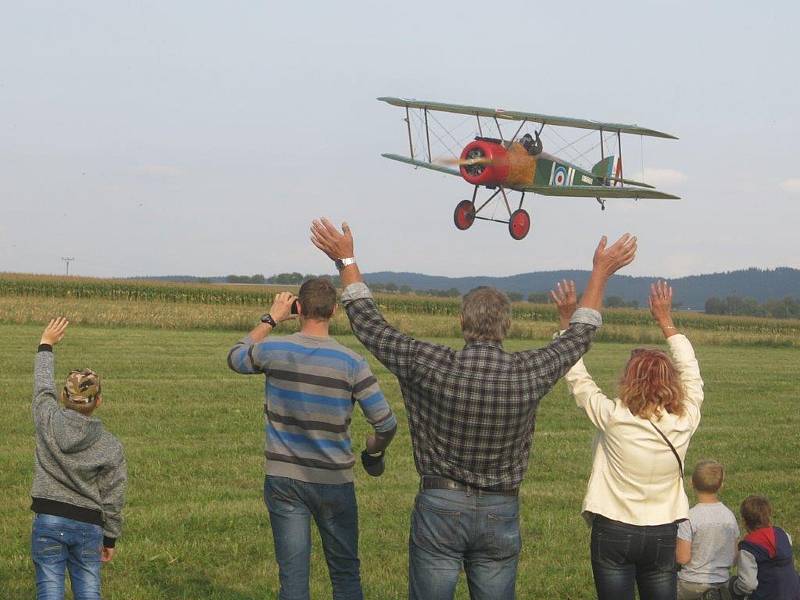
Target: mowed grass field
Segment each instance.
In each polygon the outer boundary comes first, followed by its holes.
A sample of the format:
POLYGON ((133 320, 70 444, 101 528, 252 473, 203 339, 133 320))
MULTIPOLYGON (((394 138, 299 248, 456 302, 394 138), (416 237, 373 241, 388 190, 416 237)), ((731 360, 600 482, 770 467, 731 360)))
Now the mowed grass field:
MULTIPOLYGON (((115 560, 103 568, 104 599, 190 599, 251 600, 277 597, 277 573, 267 512, 262 500, 263 377, 238 375, 228 370, 224 359, 230 346, 245 332, 124 327, 118 321, 113 328, 75 323, 56 350, 57 381, 62 380, 70 368, 90 365, 103 376, 105 403, 97 413, 126 446, 130 480, 124 530, 115 560)), ((686 457, 689 468, 700 458, 716 458, 726 465, 728 473, 723 499, 735 511, 746 494, 768 494, 775 506, 775 520, 800 541, 800 350, 726 345, 697 346, 706 392, 703 421, 686 457)), ((587 528, 578 513, 590 467, 592 429, 560 383, 541 403, 529 469, 521 491, 522 550, 517 588, 518 598, 593 598, 587 528)), ((0 313, 0 349, 2 398, 0 482, 3 498, 0 509, 0 598, 13 600, 34 597, 33 567, 29 555, 31 514, 28 509, 33 457, 33 430, 30 414, 33 358, 43 324, 19 324, 0 313)), ((400 430, 390 449, 386 474, 378 479, 369 478, 358 465, 356 472, 361 528, 360 548, 365 595, 369 599, 406 598, 408 522, 417 484, 407 424, 397 381, 370 356, 370 362, 399 420, 400 430)), ((633 344, 598 342, 591 349, 586 362, 598 382, 610 393, 633 344)), ((316 535, 312 563, 312 597, 331 598, 327 569, 316 535)), ((361 448, 368 430, 358 413, 353 422, 354 447, 361 448)), ((546 344, 546 340, 508 340, 509 351, 546 344)), ((342 343, 363 352, 355 337, 336 336, 342 343)), ((457 598, 469 597, 462 578, 457 598)), ((463 342, 449 337, 437 341, 457 346, 463 342)))

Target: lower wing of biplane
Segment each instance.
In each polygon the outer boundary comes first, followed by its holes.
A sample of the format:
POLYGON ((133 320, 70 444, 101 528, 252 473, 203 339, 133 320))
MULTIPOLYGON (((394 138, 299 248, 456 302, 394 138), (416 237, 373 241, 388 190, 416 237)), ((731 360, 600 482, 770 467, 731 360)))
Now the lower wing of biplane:
POLYGON ((455 226, 461 230, 469 229, 476 219, 506 223, 512 238, 520 240, 528 234, 531 223, 530 214, 522 208, 526 193, 550 196, 595 197, 604 210, 606 198, 661 199, 679 199, 674 195, 662 192, 645 183, 623 178, 620 134, 626 133, 676 139, 671 135, 633 125, 606 123, 545 115, 391 98, 378 98, 388 103, 405 107, 411 158, 390 153, 381 156, 414 166, 461 177, 474 186, 472 199, 459 202, 454 213, 455 226), (540 135, 546 125, 600 130, 600 160, 589 170, 543 151, 540 135), (458 158, 434 161, 432 157, 428 121, 428 111, 439 111, 476 116, 479 134, 462 149, 458 158), (412 140, 409 109, 423 110, 427 158, 423 161, 416 157, 412 140), (502 200, 508 213, 508 220, 488 217, 481 213, 493 200, 502 200), (495 121, 500 139, 482 136, 480 117, 490 117, 495 121), (514 136, 507 140, 503 138, 498 119, 522 121, 514 136), (603 132, 616 134, 619 156, 605 156, 603 132), (512 210, 507 191, 521 192, 518 208, 512 210), (494 191, 489 198, 478 203, 478 192, 481 186, 494 191), (518 135, 526 123, 539 123, 533 134, 518 135))

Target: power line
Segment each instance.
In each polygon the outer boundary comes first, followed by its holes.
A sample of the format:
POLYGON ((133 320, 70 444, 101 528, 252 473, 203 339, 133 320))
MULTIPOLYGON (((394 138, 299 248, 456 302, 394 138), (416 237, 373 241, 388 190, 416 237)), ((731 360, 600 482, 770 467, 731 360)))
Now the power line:
POLYGON ((66 270, 66 275, 69 276, 69 264, 70 262, 75 260, 74 257, 61 257, 61 260, 65 262, 66 270))

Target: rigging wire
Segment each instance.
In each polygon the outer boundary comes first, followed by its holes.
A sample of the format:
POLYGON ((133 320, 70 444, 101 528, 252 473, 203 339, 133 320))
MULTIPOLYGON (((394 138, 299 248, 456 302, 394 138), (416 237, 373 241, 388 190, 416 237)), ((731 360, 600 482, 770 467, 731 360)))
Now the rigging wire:
MULTIPOLYGON (((560 148, 553 153, 558 154, 566 150, 572 146, 580 142, 595 133, 592 129, 589 132, 579 138, 560 148)), ((598 143, 593 147, 597 147, 599 145, 599 141, 598 143)))
POLYGON ((459 144, 459 141, 455 138, 451 132, 451 131, 444 127, 438 119, 431 113, 429 113, 434 122, 446 132, 456 144, 459 144))
MULTIPOLYGON (((436 130, 429 126, 428 129, 429 133, 433 135, 446 150, 456 158, 459 158, 459 154, 453 151, 451 147, 440 137, 436 130)), ((423 117, 417 114, 417 118, 420 122, 422 127, 424 128, 424 121, 423 117)), ((455 143, 458 143, 457 139, 455 143)))

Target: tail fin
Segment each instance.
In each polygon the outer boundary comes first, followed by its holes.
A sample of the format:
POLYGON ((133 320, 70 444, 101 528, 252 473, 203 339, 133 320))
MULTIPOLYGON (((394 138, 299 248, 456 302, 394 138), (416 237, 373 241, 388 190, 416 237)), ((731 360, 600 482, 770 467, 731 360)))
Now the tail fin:
POLYGON ((592 173, 595 177, 607 180, 613 176, 613 172, 616 156, 607 156, 592 167, 592 173))

